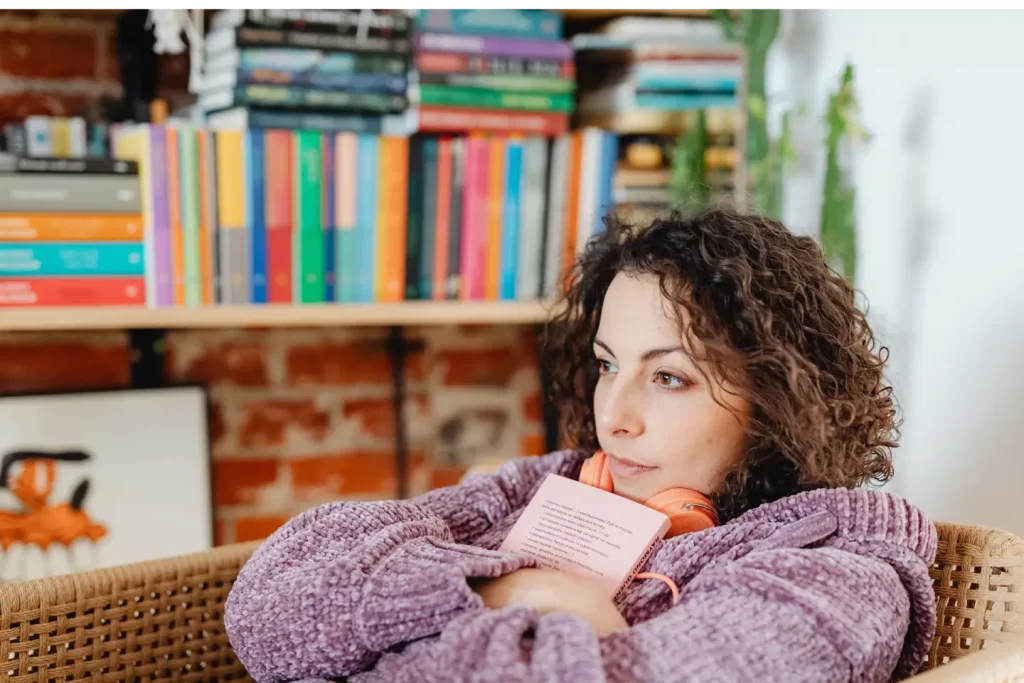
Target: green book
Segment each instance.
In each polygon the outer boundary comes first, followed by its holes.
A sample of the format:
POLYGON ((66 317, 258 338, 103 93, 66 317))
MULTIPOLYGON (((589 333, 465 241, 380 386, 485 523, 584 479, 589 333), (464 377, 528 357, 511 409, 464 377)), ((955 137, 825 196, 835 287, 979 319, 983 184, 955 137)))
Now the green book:
POLYGON ((295 164, 293 176, 295 180, 294 196, 293 249, 293 300, 297 303, 322 303, 324 299, 324 280, 325 263, 323 229, 321 221, 323 190, 323 166, 321 132, 300 129, 294 133, 293 145, 295 164))
POLYGON ((573 110, 574 98, 572 94, 551 94, 496 90, 482 88, 458 87, 443 85, 420 84, 420 102, 426 105, 457 106, 477 108, 528 110, 554 112, 569 112, 573 110))
POLYGON ((198 165, 198 143, 196 130, 189 128, 181 128, 178 135, 179 147, 179 177, 183 242, 185 298, 186 305, 191 307, 200 306, 202 301, 200 255, 200 211, 198 165))

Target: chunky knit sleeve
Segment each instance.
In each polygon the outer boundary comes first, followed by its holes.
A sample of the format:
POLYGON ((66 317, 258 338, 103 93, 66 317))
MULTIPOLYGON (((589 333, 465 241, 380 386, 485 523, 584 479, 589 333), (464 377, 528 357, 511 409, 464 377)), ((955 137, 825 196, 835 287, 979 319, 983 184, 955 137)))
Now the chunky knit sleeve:
POLYGON ((387 655, 379 661, 374 671, 358 677, 359 683, 468 680, 475 671, 485 680, 491 672, 509 683, 540 681, 555 683, 724 680, 791 681, 795 680, 890 681, 909 625, 910 600, 895 571, 885 562, 833 549, 812 549, 780 549, 752 553, 741 560, 706 569, 684 589, 678 604, 659 616, 599 640, 582 620, 562 612, 540 616, 531 609, 517 607, 465 614, 449 623, 439 638, 414 644, 403 652, 387 655))
POLYGON ((529 491, 548 471, 561 471, 568 461, 568 454, 554 454, 507 464, 497 475, 472 477, 466 484, 438 490, 414 500, 327 504, 296 516, 265 541, 241 570, 225 606, 225 623, 231 646, 256 681, 291 681, 313 677, 336 678, 360 671, 373 664, 381 653, 397 645, 435 634, 455 617, 483 608, 481 599, 469 587, 467 578, 497 577, 533 563, 528 558, 474 547, 462 541, 501 519, 528 497, 529 491))

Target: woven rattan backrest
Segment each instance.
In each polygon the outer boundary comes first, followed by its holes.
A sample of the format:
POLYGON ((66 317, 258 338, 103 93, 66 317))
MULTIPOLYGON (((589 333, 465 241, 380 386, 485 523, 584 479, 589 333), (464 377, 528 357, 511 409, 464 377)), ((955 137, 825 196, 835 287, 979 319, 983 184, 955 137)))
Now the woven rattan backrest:
POLYGON ((0 585, 0 679, 12 683, 40 683, 84 680, 107 683, 137 681, 220 681, 249 679, 228 644, 223 623, 224 602, 238 572, 257 545, 252 543, 221 547, 205 553, 45 579, 0 585))
POLYGON ((1004 641, 1024 631, 1024 541, 1009 533, 991 528, 939 523, 937 556, 931 572, 937 603, 937 630, 924 668, 929 669, 984 648, 990 643, 1004 641))

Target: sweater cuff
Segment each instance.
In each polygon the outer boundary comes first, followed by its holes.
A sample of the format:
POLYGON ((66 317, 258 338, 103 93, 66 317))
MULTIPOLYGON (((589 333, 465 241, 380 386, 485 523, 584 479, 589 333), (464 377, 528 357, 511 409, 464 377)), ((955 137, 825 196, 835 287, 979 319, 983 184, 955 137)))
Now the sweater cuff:
POLYGON ((469 586, 467 579, 499 577, 525 567, 535 566, 535 561, 530 557, 484 549, 429 537, 421 537, 405 543, 383 560, 365 583, 361 602, 356 615, 357 629, 366 647, 373 651, 380 652, 398 643, 410 641, 440 632, 450 620, 470 609, 483 608, 483 601, 469 586))

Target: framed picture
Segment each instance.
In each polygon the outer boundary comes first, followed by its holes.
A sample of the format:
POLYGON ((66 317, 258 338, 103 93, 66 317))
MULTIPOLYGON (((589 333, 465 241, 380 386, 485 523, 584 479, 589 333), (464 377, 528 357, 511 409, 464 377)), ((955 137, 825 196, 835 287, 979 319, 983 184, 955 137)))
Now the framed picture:
POLYGON ((214 543, 207 400, 206 390, 198 385, 165 388, 89 391, 8 396, 0 396, 0 580, 9 581, 87 570, 210 549, 214 543))

